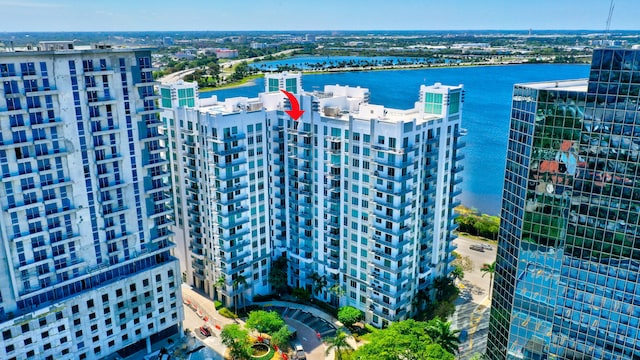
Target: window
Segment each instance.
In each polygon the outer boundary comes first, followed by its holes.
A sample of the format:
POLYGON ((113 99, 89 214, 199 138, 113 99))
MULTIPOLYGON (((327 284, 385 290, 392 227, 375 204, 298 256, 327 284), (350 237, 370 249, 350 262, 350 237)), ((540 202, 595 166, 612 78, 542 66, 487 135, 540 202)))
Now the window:
POLYGON ((442 104, 443 94, 427 93, 425 95, 425 112, 431 114, 442 114, 442 104))

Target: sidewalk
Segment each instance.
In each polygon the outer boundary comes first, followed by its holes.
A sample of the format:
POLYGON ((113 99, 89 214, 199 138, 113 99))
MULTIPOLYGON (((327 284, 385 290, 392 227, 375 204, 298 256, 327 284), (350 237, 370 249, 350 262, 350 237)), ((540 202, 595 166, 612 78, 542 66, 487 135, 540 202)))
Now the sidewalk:
POLYGON ((237 324, 244 328, 244 322, 240 319, 229 319, 219 314, 215 308, 213 300, 207 297, 186 284, 182 284, 182 295, 185 308, 185 319, 183 323, 184 329, 189 329, 194 337, 198 338, 200 342, 212 349, 222 358, 223 358, 228 348, 222 343, 220 335, 223 327, 229 324, 237 324), (212 336, 203 338, 199 335, 198 328, 206 324, 212 330, 212 336))
POLYGON ((184 304, 194 310, 199 317, 213 329, 220 331, 222 327, 228 324, 238 324, 244 327, 244 321, 237 319, 229 319, 219 314, 215 308, 214 301, 197 291, 193 290, 191 286, 182 283, 182 295, 184 304))

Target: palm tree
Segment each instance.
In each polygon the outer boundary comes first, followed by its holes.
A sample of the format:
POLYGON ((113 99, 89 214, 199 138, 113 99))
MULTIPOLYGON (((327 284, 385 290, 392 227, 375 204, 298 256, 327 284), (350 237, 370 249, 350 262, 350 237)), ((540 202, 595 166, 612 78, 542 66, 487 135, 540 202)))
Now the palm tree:
POLYGON ((316 296, 320 294, 327 285, 327 281, 326 276, 320 276, 317 272, 313 272, 310 276, 310 278, 312 281, 312 294, 316 296))
POLYGON ((216 290, 216 299, 218 299, 219 292, 220 290, 225 288, 226 284, 226 279, 224 275, 221 275, 214 283, 213 285, 216 290))
POLYGON ((456 280, 462 280, 464 277, 464 271, 461 266, 457 265, 456 264, 453 268, 453 269, 450 274, 451 278, 455 281, 456 280))
POLYGON ((423 290, 419 290, 414 297, 412 301, 412 306, 416 313, 416 314, 421 310, 422 310, 425 303, 429 303, 430 301, 429 291, 429 287, 428 287, 423 290))
MULTIPOLYGON (((236 296, 238 296, 238 291, 240 287, 242 287, 244 292, 244 288, 247 284, 245 276, 239 274, 233 282, 234 296, 234 301, 235 311, 236 315, 238 312, 238 308, 237 303, 236 296)), ((244 296, 240 296, 243 301, 243 309, 244 307, 244 296)), ((242 291, 239 292, 242 293, 242 291)))
POLYGON ((436 291, 435 296, 437 301, 439 301, 443 300, 443 298, 447 290, 447 288, 451 285, 453 280, 445 276, 438 276, 440 277, 436 277, 433 281, 433 287, 436 291))
POLYGON ((496 263, 495 261, 491 263, 487 263, 483 264, 482 268, 480 269, 483 273, 482 277, 483 277, 487 274, 491 275, 490 276, 490 282, 489 297, 491 298, 492 295, 493 279, 496 268, 496 263))
POLYGON ((460 343, 459 336, 460 330, 451 330, 451 323, 444 321, 438 317, 436 317, 427 323, 426 331, 427 333, 434 343, 439 344, 443 349, 452 354, 456 354, 460 343))
MULTIPOLYGON (((338 305, 340 304, 340 298, 345 295, 346 291, 341 287, 339 283, 336 283, 330 287, 329 290, 330 292, 334 294, 337 301, 338 305)), ((333 304, 333 300, 332 298, 332 302, 333 304)))
POLYGON ((342 351, 346 349, 350 349, 351 348, 347 341, 347 334, 341 330, 337 330, 335 337, 328 338, 325 340, 327 344, 326 354, 328 355, 331 350, 335 350, 335 355, 336 353, 335 359, 340 360, 342 359, 342 351))

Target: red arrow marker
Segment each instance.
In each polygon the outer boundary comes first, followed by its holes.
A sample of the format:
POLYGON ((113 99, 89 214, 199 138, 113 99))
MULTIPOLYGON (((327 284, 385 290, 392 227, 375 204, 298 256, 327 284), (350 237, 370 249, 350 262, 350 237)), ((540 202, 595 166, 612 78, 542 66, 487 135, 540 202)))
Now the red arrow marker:
POLYGON ((291 110, 285 111, 288 114, 296 121, 301 117, 305 110, 301 110, 300 107, 299 103, 295 96, 291 93, 287 91, 281 89, 281 93, 282 91, 288 98, 291 104, 291 110))

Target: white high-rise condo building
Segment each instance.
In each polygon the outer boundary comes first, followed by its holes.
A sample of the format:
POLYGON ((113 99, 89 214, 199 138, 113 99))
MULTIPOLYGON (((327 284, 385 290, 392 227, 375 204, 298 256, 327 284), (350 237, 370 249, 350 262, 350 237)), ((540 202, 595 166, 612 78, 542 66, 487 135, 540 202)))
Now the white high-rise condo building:
POLYGON ((69 42, 47 42, 30 51, 0 53, 0 192, 0 359, 99 359, 119 351, 123 355, 149 347, 154 340, 180 331, 183 314, 181 299, 179 262, 170 254, 172 247, 172 216, 166 137, 159 129, 161 123, 155 103, 150 50, 140 49, 112 49, 108 46, 78 49, 69 42))
POLYGON ((409 317, 416 311, 416 295, 430 286, 435 278, 449 275, 452 259, 455 197, 460 194, 461 126, 463 87, 437 84, 422 87, 414 109, 398 110, 370 104, 368 89, 343 86, 326 86, 322 92, 304 92, 298 72, 266 75, 265 91, 254 98, 230 98, 221 103, 215 98, 197 100, 190 106, 179 98, 196 94, 196 86, 183 83, 162 86, 163 120, 169 128, 172 153, 172 170, 176 187, 176 232, 187 282, 220 299, 227 305, 242 304, 255 296, 276 292, 269 280, 272 262, 284 256, 287 260, 288 286, 305 288, 317 298, 338 305, 352 305, 365 312, 367 321, 378 326, 409 317), (280 89, 294 93, 305 113, 296 122, 285 112, 291 105, 280 89))

